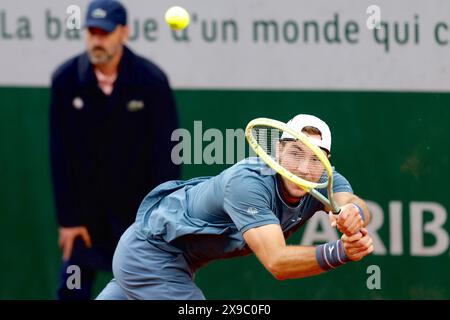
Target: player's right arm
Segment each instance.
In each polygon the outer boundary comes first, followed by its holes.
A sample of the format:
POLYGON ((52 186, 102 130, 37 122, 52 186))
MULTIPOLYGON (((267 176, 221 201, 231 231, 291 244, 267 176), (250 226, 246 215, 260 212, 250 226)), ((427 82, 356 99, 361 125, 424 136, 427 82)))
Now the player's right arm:
POLYGON ((277 279, 300 278, 315 275, 338 266, 350 260, 358 260, 372 251, 370 236, 366 233, 363 237, 362 233, 318 246, 296 246, 286 245, 285 239, 277 217, 271 208, 271 194, 270 183, 261 175, 243 170, 240 172, 233 174, 225 186, 224 209, 229 215, 239 231, 241 231, 246 242, 267 270, 277 279), (350 246, 354 248, 348 254, 344 251, 350 246))
POLYGON ((260 261, 264 266, 276 279, 281 280, 292 278, 302 278, 318 274, 324 271, 317 262, 315 255, 316 250, 315 247, 297 246, 287 246, 280 226, 275 224, 271 224, 247 230, 243 235, 244 239, 260 261))
MULTIPOLYGON (((313 246, 287 246, 280 226, 276 224, 269 224, 247 230, 243 235, 244 239, 260 261, 264 266, 276 279, 281 280, 293 278, 301 278, 319 274, 327 270, 322 267, 317 258, 317 254, 318 248, 313 246)), ((358 261, 373 251, 372 240, 368 234, 359 233, 351 237, 346 237, 341 239, 348 260, 358 261)), ((330 247, 325 248, 330 250, 330 247)))

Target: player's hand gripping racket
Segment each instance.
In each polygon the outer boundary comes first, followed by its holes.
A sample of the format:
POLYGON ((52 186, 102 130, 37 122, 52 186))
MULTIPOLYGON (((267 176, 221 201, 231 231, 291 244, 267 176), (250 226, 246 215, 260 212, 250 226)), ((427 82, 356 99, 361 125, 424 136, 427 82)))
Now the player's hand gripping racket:
POLYGON ((267 118, 258 118, 249 122, 245 131, 246 138, 249 144, 259 157, 275 171, 310 194, 322 203, 335 214, 339 214, 341 208, 333 201, 333 173, 332 168, 327 156, 324 151, 314 144, 313 140, 303 133, 291 129, 285 123, 267 118), (327 198, 317 190, 327 188, 327 198))

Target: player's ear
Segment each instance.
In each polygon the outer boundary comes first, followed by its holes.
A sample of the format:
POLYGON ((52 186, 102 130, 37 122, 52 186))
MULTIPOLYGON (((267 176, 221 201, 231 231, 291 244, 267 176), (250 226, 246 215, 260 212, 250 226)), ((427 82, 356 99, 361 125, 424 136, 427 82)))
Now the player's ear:
POLYGON ((280 143, 279 139, 276 143, 276 153, 275 157, 277 161, 278 163, 280 159, 280 157, 282 150, 283 146, 281 141, 280 143))

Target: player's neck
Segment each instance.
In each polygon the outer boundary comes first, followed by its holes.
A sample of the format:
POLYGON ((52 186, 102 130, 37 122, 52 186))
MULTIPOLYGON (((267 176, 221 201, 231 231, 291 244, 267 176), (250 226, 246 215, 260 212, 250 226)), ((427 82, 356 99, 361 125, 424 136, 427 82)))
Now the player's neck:
POLYGON ((294 207, 298 205, 301 199, 301 196, 300 198, 291 196, 287 191, 281 180, 282 179, 277 179, 277 183, 279 187, 280 193, 280 197, 281 195, 282 199, 287 205, 292 206, 294 207))
POLYGON ((300 201, 301 198, 293 197, 288 194, 285 190, 283 186, 281 191, 283 199, 288 205, 294 207, 298 205, 300 201))
POLYGON ((103 74, 107 76, 111 76, 117 74, 120 61, 124 53, 123 46, 118 53, 109 61, 107 63, 95 65, 95 68, 101 72, 103 74))

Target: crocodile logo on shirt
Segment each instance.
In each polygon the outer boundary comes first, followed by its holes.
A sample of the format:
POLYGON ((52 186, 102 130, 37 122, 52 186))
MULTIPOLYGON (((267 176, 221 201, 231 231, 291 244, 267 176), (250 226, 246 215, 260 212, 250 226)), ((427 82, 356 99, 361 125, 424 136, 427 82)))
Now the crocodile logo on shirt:
POLYGON ((128 102, 127 106, 127 110, 131 112, 135 112, 140 110, 144 108, 144 102, 140 100, 132 100, 128 102))

